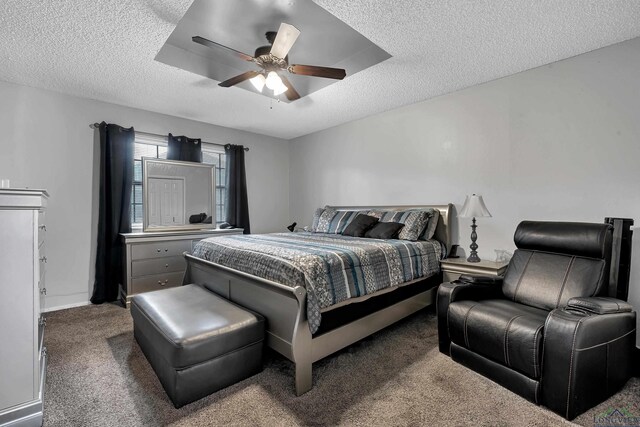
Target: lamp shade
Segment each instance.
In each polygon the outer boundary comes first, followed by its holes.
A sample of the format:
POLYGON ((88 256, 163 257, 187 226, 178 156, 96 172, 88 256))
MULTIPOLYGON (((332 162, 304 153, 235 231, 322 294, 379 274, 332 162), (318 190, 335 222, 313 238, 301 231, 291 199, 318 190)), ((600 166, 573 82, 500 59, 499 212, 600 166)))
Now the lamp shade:
POLYGON ((261 93, 266 83, 266 79, 264 75, 260 74, 258 74, 258 75, 250 79, 250 81, 255 88, 261 93))
POLYGON ((276 72, 272 71, 270 71, 267 75, 267 76, 265 80, 266 87, 272 90, 273 90, 283 85, 282 81, 276 72))
POLYGON ((461 210, 458 215, 460 217, 467 217, 471 218, 484 217, 492 217, 485 204, 481 195, 474 194, 466 197, 464 204, 461 210))

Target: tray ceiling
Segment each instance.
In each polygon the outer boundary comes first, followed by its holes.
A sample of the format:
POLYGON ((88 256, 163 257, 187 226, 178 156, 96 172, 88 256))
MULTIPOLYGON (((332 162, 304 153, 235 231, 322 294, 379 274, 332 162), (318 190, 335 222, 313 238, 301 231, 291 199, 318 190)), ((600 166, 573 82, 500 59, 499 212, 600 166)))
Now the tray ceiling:
MULTIPOLYGON (((256 65, 243 60, 221 48, 208 48, 192 41, 192 36, 200 36, 253 56, 255 49, 269 44, 264 36, 267 31, 277 31, 281 22, 290 23, 302 32, 289 53, 289 64, 317 65, 345 69, 348 77, 389 58, 389 54, 328 12, 311 1, 281 2, 267 2, 260 0, 226 1, 196 0, 180 21, 155 59, 166 64, 189 71, 220 82, 250 70, 261 71, 256 65)), ((302 76, 285 73, 299 94, 305 96, 339 81, 325 78, 302 76)), ((248 80, 235 86, 260 95, 248 80)), ((262 96, 271 96, 269 91, 264 90, 262 96)), ((282 94, 278 99, 288 102, 282 94)))
MULTIPOLYGON (((640 2, 636 0, 609 0, 471 1, 316 0, 317 4, 392 56, 388 59, 291 103, 279 102, 240 88, 219 88, 216 81, 154 60, 192 4, 191 0, 167 0, 160 2, 145 0, 67 0, 63 1, 3 0, 0 6, 0 80, 26 85, 288 139, 485 82, 640 36, 640 2)), ((248 18, 255 31, 232 31, 240 39, 221 39, 237 49, 251 49, 256 40, 262 42, 258 16, 248 18)), ((259 3, 274 6, 265 16, 272 22, 286 21, 287 13, 308 0, 271 0, 259 3)), ((254 4, 253 0, 208 0, 213 3, 224 2, 242 7, 254 4)), ((229 28, 225 16, 216 16, 221 28, 229 28)), ((301 40, 316 29, 302 29, 301 40)), ((312 64, 328 66, 320 58, 312 64)), ((226 32, 210 36, 231 37, 226 32)))

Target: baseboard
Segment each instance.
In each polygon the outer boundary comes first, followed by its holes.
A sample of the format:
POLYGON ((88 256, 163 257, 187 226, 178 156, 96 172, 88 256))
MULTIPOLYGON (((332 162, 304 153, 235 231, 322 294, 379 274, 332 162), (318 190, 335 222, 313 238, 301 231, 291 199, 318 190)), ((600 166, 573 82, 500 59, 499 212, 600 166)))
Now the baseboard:
MULTIPOLYGON (((632 375, 636 377, 640 377, 640 363, 634 363, 633 366, 632 375)), ((636 347, 634 347, 633 353, 632 360, 636 361, 640 361, 640 348, 636 347)))
POLYGON ((48 307, 43 311, 46 312, 50 312, 57 311, 65 309, 73 308, 83 306, 89 305, 92 303, 89 301, 85 301, 83 302, 79 302, 68 304, 60 305, 52 307, 48 307))

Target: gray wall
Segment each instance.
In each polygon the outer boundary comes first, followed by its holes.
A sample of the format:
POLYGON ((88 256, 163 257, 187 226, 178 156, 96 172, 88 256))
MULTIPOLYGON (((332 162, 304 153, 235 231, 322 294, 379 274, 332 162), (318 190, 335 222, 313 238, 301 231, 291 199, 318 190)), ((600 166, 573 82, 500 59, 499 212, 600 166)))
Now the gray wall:
POLYGON ((95 203, 94 152, 94 131, 89 128, 89 123, 104 121, 134 127, 141 131, 162 134, 186 135, 213 142, 242 144, 251 148, 246 158, 250 212, 253 232, 279 231, 288 223, 289 209, 289 143, 284 140, 183 119, 12 84, 0 82, 0 178, 9 178, 14 187, 46 188, 51 196, 47 218, 48 237, 47 298, 47 309, 88 302, 93 285, 95 246, 95 203))
MULTIPOLYGON (((298 138, 292 141, 290 162, 291 218, 301 224, 310 224, 314 208, 327 204, 344 205, 439 203, 454 202, 459 211, 466 194, 481 193, 493 217, 478 219, 479 252, 480 258, 495 259, 495 249, 514 250, 512 238, 515 227, 521 219, 590 221, 599 222, 606 216, 631 217, 640 225, 640 85, 640 38, 468 89, 298 138)), ((631 301, 640 307, 640 231, 636 229, 631 301)), ((471 220, 459 218, 453 236, 468 251, 471 220)))

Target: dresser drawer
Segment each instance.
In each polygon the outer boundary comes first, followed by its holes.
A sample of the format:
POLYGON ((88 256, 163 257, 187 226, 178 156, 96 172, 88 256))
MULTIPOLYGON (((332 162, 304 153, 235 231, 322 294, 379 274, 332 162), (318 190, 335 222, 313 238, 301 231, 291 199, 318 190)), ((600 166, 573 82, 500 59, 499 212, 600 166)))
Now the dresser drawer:
POLYGON ((132 260, 141 260, 146 259, 181 255, 183 252, 191 250, 191 240, 180 240, 178 241, 172 241, 156 242, 135 244, 131 246, 131 252, 132 260))
POLYGON ((182 284, 184 273, 182 272, 172 272, 174 273, 159 274, 136 278, 132 278, 132 294, 136 294, 151 291, 178 286, 182 284))
POLYGON ((132 261, 131 266, 131 277, 133 278, 155 274, 175 272, 184 272, 186 268, 186 262, 183 256, 175 256, 132 261))

